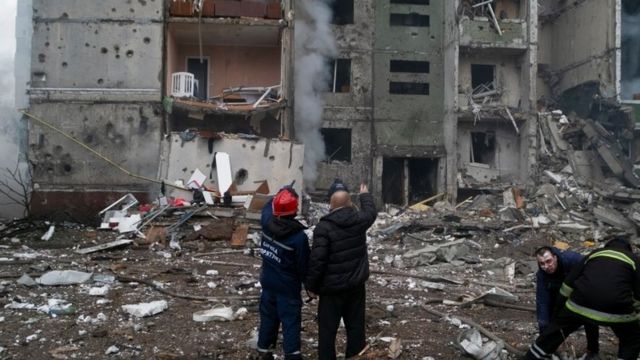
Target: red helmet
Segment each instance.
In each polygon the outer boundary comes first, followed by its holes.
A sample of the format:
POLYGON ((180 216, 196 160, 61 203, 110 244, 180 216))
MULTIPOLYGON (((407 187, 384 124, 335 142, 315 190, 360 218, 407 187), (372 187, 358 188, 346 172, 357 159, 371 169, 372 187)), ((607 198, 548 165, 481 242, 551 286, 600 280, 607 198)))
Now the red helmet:
POLYGON ((283 189, 277 193, 272 203, 273 213, 276 216, 284 216, 295 215, 298 210, 298 196, 293 192, 287 189, 283 189))

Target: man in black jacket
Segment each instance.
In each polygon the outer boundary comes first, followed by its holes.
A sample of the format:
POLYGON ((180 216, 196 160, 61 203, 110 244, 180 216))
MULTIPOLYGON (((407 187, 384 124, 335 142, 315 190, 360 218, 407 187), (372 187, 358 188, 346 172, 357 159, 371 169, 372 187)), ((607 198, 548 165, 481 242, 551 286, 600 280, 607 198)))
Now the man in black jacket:
POLYGON ((619 339, 618 359, 629 360, 636 360, 640 352, 640 325, 639 321, 640 299, 640 260, 633 254, 631 245, 623 238, 618 237, 608 241, 604 248, 596 250, 586 257, 580 265, 571 272, 562 285, 560 292, 566 301, 548 328, 536 339, 523 359, 550 359, 552 354, 564 341, 569 335, 581 326, 589 324, 609 326, 619 339))
POLYGON ((360 196, 361 210, 359 211, 352 205, 350 195, 345 185, 337 181, 330 191, 330 213, 321 218, 314 231, 313 242, 305 285, 307 290, 313 294, 319 294, 318 317, 319 336, 318 355, 320 360, 336 360, 335 339, 341 317, 344 321, 347 337, 346 358, 357 355, 365 346, 365 283, 369 276, 369 266, 366 239, 366 232, 376 219, 377 213, 373 199, 365 184, 360 186, 360 196))

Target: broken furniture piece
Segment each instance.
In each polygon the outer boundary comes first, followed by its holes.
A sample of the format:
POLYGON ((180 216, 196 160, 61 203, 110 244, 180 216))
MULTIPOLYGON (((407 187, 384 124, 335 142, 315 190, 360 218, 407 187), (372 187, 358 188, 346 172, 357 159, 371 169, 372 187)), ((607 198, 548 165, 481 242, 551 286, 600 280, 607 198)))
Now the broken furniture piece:
POLYGON ((172 74, 171 95, 174 97, 180 97, 178 98, 187 97, 193 97, 198 84, 198 80, 195 80, 194 75, 190 73, 186 72, 178 72, 172 74))
POLYGON ((119 227, 119 223, 128 217, 127 211, 131 208, 138 204, 138 200, 130 193, 124 196, 107 207, 99 212, 98 215, 103 215, 103 219, 99 229, 108 229, 115 228, 119 227))

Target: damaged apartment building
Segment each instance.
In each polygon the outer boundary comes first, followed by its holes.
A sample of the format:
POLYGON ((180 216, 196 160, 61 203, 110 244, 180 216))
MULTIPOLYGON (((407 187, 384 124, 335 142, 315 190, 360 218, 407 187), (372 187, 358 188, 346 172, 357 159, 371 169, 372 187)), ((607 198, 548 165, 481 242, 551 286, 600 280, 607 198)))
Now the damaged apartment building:
POLYGON ((202 174, 208 184, 224 192, 232 186, 218 182, 215 167, 223 162, 232 168, 233 190, 238 193, 255 190, 265 179, 274 186, 302 179, 302 145, 291 141, 291 90, 292 28, 281 17, 291 6, 288 1, 199 1, 133 0, 89 2, 78 0, 51 1, 34 0, 31 7, 33 23, 30 95, 29 157, 33 167, 34 194, 32 200, 32 214, 45 214, 60 210, 77 213, 101 207, 117 193, 133 193, 137 198, 150 200, 162 190, 170 191, 175 180, 185 186, 194 173, 202 174), (216 154, 228 154, 227 159, 216 154))
MULTIPOLYGON (((602 103, 636 106, 627 89, 632 87, 630 76, 637 77, 638 65, 627 71, 630 62, 637 63, 638 50, 631 50, 640 37, 634 25, 638 20, 637 2, 614 0, 466 0, 446 1, 424 0, 348 0, 333 2, 335 32, 340 54, 334 64, 334 84, 327 95, 324 130, 327 148, 318 187, 326 187, 334 177, 347 177, 348 182, 355 184, 367 174, 375 193, 382 202, 403 205, 411 204, 444 192, 452 199, 480 192, 497 190, 513 184, 526 187, 538 172, 540 133, 539 121, 551 110, 558 109, 584 117, 600 117, 603 124, 607 122, 602 103)), ((633 115, 624 121, 626 143, 633 144, 635 121, 633 115)), ((630 161, 635 161, 634 153, 626 153, 630 161)))
MULTIPOLYGON (((327 61, 328 80, 325 89, 321 132, 326 150, 313 186, 320 194, 337 176, 353 186, 365 180, 380 203, 407 205, 444 192, 452 200, 464 193, 496 190, 510 184, 526 185, 536 169, 542 114, 560 107, 575 111, 595 97, 636 106, 640 71, 637 64, 640 33, 634 25, 640 18, 634 1, 608 0, 338 0, 325 2, 332 12, 331 26, 338 54, 327 61)), ((29 131, 29 157, 33 167, 33 213, 45 213, 53 207, 100 207, 113 192, 132 192, 141 195, 159 191, 161 185, 144 179, 186 180, 198 169, 215 185, 216 153, 228 153, 236 191, 251 191, 264 179, 274 187, 302 178, 303 148, 294 129, 294 31, 298 2, 271 0, 110 0, 101 2, 28 0, 33 26, 30 63, 29 114, 46 121, 110 159, 106 162, 58 133, 32 119, 29 131)), ((635 121, 627 134, 629 155, 636 154, 634 141, 635 121)))

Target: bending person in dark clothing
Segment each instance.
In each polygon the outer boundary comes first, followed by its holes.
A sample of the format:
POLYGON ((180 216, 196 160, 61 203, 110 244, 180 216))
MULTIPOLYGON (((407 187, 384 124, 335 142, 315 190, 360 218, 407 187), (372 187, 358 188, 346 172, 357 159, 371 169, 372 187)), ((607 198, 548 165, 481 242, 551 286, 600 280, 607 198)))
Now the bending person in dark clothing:
POLYGON ((550 359, 552 355, 570 334, 585 324, 594 324, 610 327, 619 339, 618 359, 629 360, 636 360, 640 352, 640 325, 639 321, 640 299, 640 260, 633 254, 631 245, 623 238, 618 237, 608 241, 604 248, 596 250, 584 258, 580 266, 572 271, 562 285, 560 295, 566 299, 565 305, 561 307, 549 326, 536 340, 531 346, 524 359, 550 359))
MULTIPOLYGON (((539 269, 536 275, 537 280, 536 293, 536 312, 539 330, 541 334, 548 328, 551 319, 564 304, 558 304, 560 288, 563 282, 571 272, 582 264, 584 258, 581 254, 571 251, 561 251, 554 247, 545 246, 538 249, 535 254, 539 269)), ((599 333, 597 325, 589 324, 585 324, 585 330, 587 341, 587 354, 584 360, 595 360, 599 359, 599 333)))
POLYGON ((366 237, 366 232, 376 219, 377 213, 372 196, 368 192, 367 185, 361 185, 359 195, 361 206, 360 212, 352 205, 350 196, 345 185, 336 180, 330 191, 330 213, 321 218, 315 229, 306 283, 306 289, 314 294, 319 294, 318 317, 319 336, 318 355, 319 360, 336 360, 335 339, 340 320, 344 320, 347 335, 346 358, 357 355, 365 346, 365 283, 369 276, 369 267, 366 237))

